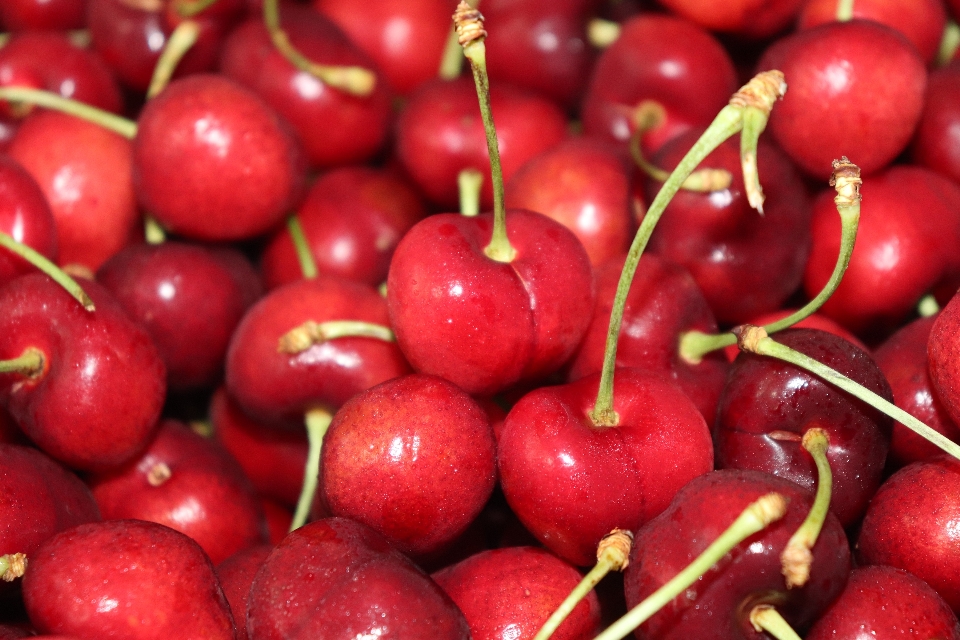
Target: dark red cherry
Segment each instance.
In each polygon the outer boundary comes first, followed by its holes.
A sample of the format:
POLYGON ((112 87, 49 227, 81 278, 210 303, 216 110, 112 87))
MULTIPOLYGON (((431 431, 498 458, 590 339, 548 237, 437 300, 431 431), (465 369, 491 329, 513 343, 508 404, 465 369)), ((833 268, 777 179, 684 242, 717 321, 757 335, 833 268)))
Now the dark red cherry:
POLYGON ((247 640, 246 620, 247 602, 251 586, 257 572, 274 548, 270 545, 259 545, 239 551, 216 566, 216 572, 225 596, 229 604, 236 624, 237 640, 247 640))
MULTIPOLYGON (((58 255, 58 243, 55 222, 46 197, 34 178, 17 162, 5 154, 0 154, 0 230, 9 235, 15 240, 32 248, 45 257, 55 262, 58 255)), ((0 282, 6 282, 19 275, 34 271, 36 267, 9 251, 3 250, 0 254, 0 282)))
POLYGON ((60 31, 83 28, 85 26, 84 11, 87 0, 9 0, 0 6, 0 22, 6 30, 13 31, 44 30, 60 31))
POLYGON ((804 0, 731 0, 723 2, 713 2, 709 0, 662 0, 662 4, 673 12, 696 23, 709 30, 735 34, 753 39, 760 39, 776 35, 791 26, 798 12, 804 4, 804 0))
POLYGON ((930 72, 923 109, 910 149, 911 158, 917 164, 942 174, 956 181, 960 181, 960 117, 960 64, 955 63, 930 72))

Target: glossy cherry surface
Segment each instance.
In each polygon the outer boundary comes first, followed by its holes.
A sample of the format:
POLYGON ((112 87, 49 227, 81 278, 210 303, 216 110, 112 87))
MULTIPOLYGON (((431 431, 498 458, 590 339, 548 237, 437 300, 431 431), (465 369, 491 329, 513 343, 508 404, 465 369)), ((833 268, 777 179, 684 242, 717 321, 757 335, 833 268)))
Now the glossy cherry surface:
MULTIPOLYGON (((43 192, 35 180, 22 166, 7 155, 3 153, 0 157, 0 230, 9 235, 15 240, 32 248, 47 258, 56 261, 58 253, 57 233, 54 218, 43 192)), ((34 271, 35 267, 10 251, 0 251, 0 282, 5 282, 16 276, 34 271)))

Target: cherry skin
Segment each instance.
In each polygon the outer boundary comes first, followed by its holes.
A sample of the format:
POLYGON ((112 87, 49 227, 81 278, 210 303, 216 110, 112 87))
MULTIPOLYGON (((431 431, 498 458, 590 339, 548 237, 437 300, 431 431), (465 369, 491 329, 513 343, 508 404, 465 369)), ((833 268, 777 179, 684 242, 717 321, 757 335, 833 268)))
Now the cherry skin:
POLYGON ((798 12, 804 4, 804 0, 738 0, 720 3, 701 0, 663 0, 662 4, 673 12, 690 20, 709 30, 735 34, 753 39, 767 38, 776 34, 791 26, 798 12))
POLYGON ((633 232, 629 178, 623 160, 612 146, 603 141, 589 138, 571 138, 531 159, 516 172, 505 186, 505 205, 509 208, 527 209, 541 213, 562 223, 576 235, 583 245, 594 267, 627 251, 633 232))
MULTIPOLYGON (((311 185, 297 212, 299 223, 310 247, 319 273, 355 280, 373 286, 378 286, 385 281, 393 251, 404 233, 426 214, 422 199, 409 183, 394 173, 369 167, 345 167, 325 173, 311 185)), ((303 278, 303 274, 289 231, 285 227, 272 236, 261 256, 261 267, 265 284, 268 289, 303 278)))
MULTIPOLYGON (((0 230, 9 235, 15 240, 32 248, 48 259, 56 261, 58 253, 57 233, 54 218, 43 192, 35 180, 21 165, 5 154, 0 154, 0 230)), ((0 251, 0 283, 6 282, 19 275, 34 271, 36 267, 9 251, 0 251)))
POLYGON ((210 248, 173 241, 168 241, 158 245, 137 244, 126 247, 101 266, 96 279, 112 293, 131 317, 147 329, 161 353, 167 370, 168 388, 172 390, 194 389, 214 386, 221 379, 226 351, 234 329, 248 308, 260 295, 259 279, 252 266, 240 252, 226 247, 210 248))
POLYGON ((960 587, 956 550, 960 541, 954 524, 960 514, 960 462, 946 454, 905 466, 887 479, 874 496, 863 522, 857 544, 858 558, 862 565, 884 564, 906 570, 932 586, 955 612, 960 608, 960 587))
POLYGON ((498 440, 498 465, 502 489, 513 511, 542 544, 565 560, 581 566, 594 564, 599 540, 615 528, 634 530, 664 510, 681 486, 713 468, 713 447, 705 420, 690 400, 676 387, 655 374, 619 368, 614 379, 614 407, 619 417, 618 426, 595 426, 589 415, 596 401, 600 375, 590 376, 566 385, 540 388, 527 394, 509 411, 498 440))
POLYGON ((960 324, 960 296, 955 295, 941 311, 930 330, 927 346, 929 373, 936 394, 954 423, 960 423, 960 363, 957 356, 960 351, 960 343, 958 339, 960 324))
POLYGON ((23 431, 46 453, 70 467, 85 470, 105 470, 125 464, 146 447, 155 428, 165 394, 165 370, 160 356, 146 332, 130 320, 105 289, 89 281, 82 285, 96 305, 96 311, 86 311, 76 300, 44 274, 29 274, 13 280, 0 290, 0 307, 6 311, 0 319, 0 359, 17 358, 31 347, 43 353, 43 370, 31 377, 16 372, 0 375, 0 397, 23 431))
POLYGON ((643 624, 636 632, 637 637, 670 640, 685 638, 720 639, 749 638, 758 640, 766 635, 755 631, 748 619, 753 606, 771 604, 801 635, 842 590, 850 569, 850 549, 842 527, 830 513, 812 550, 813 557, 809 581, 801 588, 787 589, 781 570, 780 555, 789 539, 806 517, 812 502, 812 494, 790 481, 757 471, 721 470, 696 478, 680 491, 668 509, 636 533, 629 564, 624 574, 627 607, 633 607, 682 570, 726 529, 751 502, 770 492, 778 492, 790 501, 784 517, 740 543, 702 577, 643 624))
MULTIPOLYGON (((739 141, 731 137, 704 160, 701 166, 726 170, 732 175, 732 182, 729 188, 702 193, 680 189, 667 207, 650 240, 649 250, 688 269, 709 302, 719 324, 739 324, 756 315, 776 310, 800 285, 812 242, 810 224, 810 200, 800 175, 783 153, 761 138, 757 153, 758 169, 764 185, 765 198, 762 216, 748 204, 741 170, 739 141)), ((652 157, 653 164, 671 171, 701 135, 702 129, 696 128, 671 140, 652 157)), ((648 180, 646 195, 651 202, 662 183, 648 180)))
POLYGON ((84 10, 87 0, 10 0, 0 5, 0 22, 6 30, 13 31, 42 30, 62 31, 74 29, 80 29, 84 27, 84 10))
POLYGON ((9 154, 33 176, 45 194, 56 223, 59 245, 59 264, 78 264, 94 271, 107 259, 131 241, 140 221, 132 177, 133 155, 130 140, 95 124, 61 113, 50 111, 39 111, 22 122, 8 148, 9 154))
POLYGON ((266 521, 250 483, 236 462, 214 443, 191 431, 185 424, 172 420, 163 420, 151 444, 141 457, 114 471, 93 475, 88 481, 105 520, 138 519, 162 524, 189 536, 201 546, 213 563, 218 564, 238 551, 267 541, 266 521))
MULTIPOLYGON (((462 610, 470 626, 471 637, 475 640, 497 640, 507 637, 532 638, 582 579, 577 569, 543 549, 528 546, 498 549, 480 552, 433 574, 433 578, 462 610)), ((591 592, 570 614, 551 637, 557 640, 571 640, 594 637, 600 622, 600 606, 596 593, 591 592)))
POLYGON ((60 533, 44 543, 33 557, 23 582, 24 598, 31 623, 42 633, 65 634, 87 637, 121 636, 141 640, 181 637, 200 637, 225 640, 235 638, 232 616, 209 559, 195 541, 163 525, 137 520, 116 520, 78 526, 60 533))
POLYGON ((391 123, 391 91, 371 60, 352 44, 331 21, 310 8, 291 5, 281 8, 281 23, 293 46, 312 61, 329 65, 359 66, 376 73, 376 80, 372 93, 366 96, 355 96, 331 87, 312 75, 298 70, 275 48, 263 23, 261 11, 233 31, 223 46, 220 67, 222 73, 256 92, 292 125, 298 136, 312 168, 330 168, 368 161, 380 151, 387 140, 391 123))
POLYGON ((247 630, 251 638, 258 640, 322 638, 351 638, 378 635, 401 637, 427 637, 441 640, 470 638, 469 627, 457 607, 430 578, 374 531, 349 519, 329 518, 307 524, 288 535, 267 558, 255 577, 248 597, 247 630))
POLYGON ((453 214, 433 215, 421 221, 404 236, 394 254, 388 277, 387 298, 391 322, 400 347, 415 371, 442 376, 474 395, 491 395, 523 381, 536 381, 556 371, 570 356, 584 334, 594 302, 592 275, 587 254, 575 236, 564 226, 540 214, 518 209, 506 212, 507 233, 517 256, 510 263, 493 260, 484 253, 494 226, 490 213, 471 218, 453 214))
POLYGON ((139 203, 167 229, 194 239, 219 241, 249 238, 265 232, 282 219, 300 200, 305 184, 306 166, 302 150, 287 124, 256 94, 224 76, 201 74, 174 81, 144 107, 138 120, 138 129, 133 148, 134 176, 139 203))
POLYGON ((248 595, 253 581, 258 570, 272 551, 274 546, 265 544, 247 548, 236 553, 216 566, 216 572, 225 596, 228 602, 236 624, 237 640, 247 640, 246 617, 248 595))
POLYGON ((908 637, 960 640, 960 626, 956 616, 940 595, 922 580, 906 571, 889 566, 873 565, 856 568, 851 572, 845 589, 820 618, 806 636, 806 640, 842 640, 868 636, 880 640, 908 637))
POLYGON ((829 172, 832 160, 844 155, 855 159, 864 176, 887 166, 907 145, 920 118, 926 82, 925 64, 919 53, 901 34, 881 24, 864 19, 840 23, 829 23, 793 34, 777 41, 763 54, 757 65, 759 70, 778 69, 785 74, 789 88, 782 101, 773 110, 768 127, 774 139, 799 167, 812 176, 825 177, 829 172))
MULTIPOLYGON (((852 333, 835 321, 818 313, 814 313, 793 325, 792 328, 804 328, 821 330, 836 335, 853 344, 864 351, 869 351, 869 347, 861 341, 852 333)), ((791 315, 798 310, 788 308, 761 315, 749 320, 748 324, 756 326, 763 326, 775 322, 791 315)), ((724 352, 729 360, 733 362, 741 352, 738 346, 734 344, 725 348, 724 352)))
POLYGON ((911 159, 917 164, 938 172, 956 181, 960 181, 960 143, 958 137, 960 130, 957 125, 960 115, 960 63, 953 63, 945 67, 934 70, 930 73, 925 96, 924 107, 910 150, 911 159))
MULTIPOLYGON (((827 457, 833 471, 833 491, 830 508, 844 526, 852 526, 861 518, 870 499, 880 484, 891 437, 892 421, 878 411, 796 366, 771 358, 744 353, 734 362, 721 398, 714 433, 718 467, 759 470, 786 478, 812 490, 818 480, 814 459, 801 446, 801 437, 811 428, 825 429, 829 438, 827 457)), ((833 334, 811 329, 792 329, 776 333, 776 340, 836 370, 892 402, 890 387, 880 369, 868 354, 833 334)))

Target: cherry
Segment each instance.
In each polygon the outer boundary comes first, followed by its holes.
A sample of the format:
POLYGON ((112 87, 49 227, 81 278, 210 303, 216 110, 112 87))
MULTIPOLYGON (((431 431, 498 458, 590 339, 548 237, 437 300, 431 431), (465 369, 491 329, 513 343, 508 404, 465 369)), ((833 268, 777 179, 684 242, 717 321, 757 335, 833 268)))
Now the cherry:
POLYGON ((565 385, 539 388, 525 395, 508 413, 498 441, 498 465, 504 496, 521 521, 550 551, 579 566, 594 563, 598 541, 614 528, 636 529, 662 511, 685 483, 713 468, 713 448, 707 425, 699 411, 680 389, 655 374, 620 368, 614 382, 614 408, 620 420, 616 426, 597 426, 591 418, 599 383, 598 374, 565 385), (669 467, 659 464, 670 459, 669 467))
POLYGON ((66 114, 50 111, 39 111, 22 122, 8 148, 9 154, 33 176, 45 194, 56 221, 60 264, 79 264, 91 270, 97 269, 104 261, 130 242, 139 222, 132 173, 133 152, 129 140, 100 126, 66 114))
POLYGON ((769 127, 774 139, 801 169, 813 176, 827 175, 833 159, 845 155, 856 160, 864 176, 886 166, 906 147, 919 120, 926 82, 925 64, 918 52, 901 34, 879 23, 865 19, 839 23, 828 23, 787 36, 775 42, 760 58, 757 69, 781 69, 789 83, 789 90, 770 118, 769 127))
POLYGON ((215 565, 237 552, 267 540, 266 521, 249 481, 235 461, 214 443, 191 431, 185 424, 172 420, 161 421, 153 441, 140 458, 108 473, 95 474, 88 480, 95 498, 105 519, 139 519, 163 524, 189 536, 201 546, 215 565))
MULTIPOLYGON (((3 153, 0 157, 0 230, 18 242, 29 246, 50 260, 56 260, 58 253, 57 233, 54 218, 43 192, 35 180, 22 166, 3 153)), ((0 283, 5 282, 19 275, 34 271, 35 267, 22 258, 8 251, 1 251, 0 256, 0 283)))
POLYGON ((960 296, 954 295, 937 317, 930 330, 927 345, 929 372, 934 390, 952 420, 956 424, 960 423, 960 369, 958 365, 957 354, 960 349, 958 341, 958 325, 960 325, 960 296))
POLYGON ((239 551, 216 566, 216 573, 236 623, 237 640, 247 640, 246 618, 247 604, 250 589, 256 574, 274 548, 270 545, 257 545, 239 551))
MULTIPOLYGON (((352 95, 332 87, 313 75, 296 69, 274 46, 261 18, 257 16, 237 27, 224 44, 220 64, 221 72, 256 92, 292 125, 298 136, 310 165, 317 168, 328 168, 366 161, 381 150, 388 136, 391 119, 391 92, 379 76, 371 93, 365 96, 352 95)), ((283 6, 279 17, 292 45, 310 60, 332 65, 358 65, 368 69, 373 67, 371 60, 354 46, 331 21, 309 7, 283 6)))
POLYGON ((874 565, 855 568, 850 574, 846 587, 805 636, 806 640, 839 640, 862 637, 866 634, 878 640, 901 638, 907 635, 918 638, 940 638, 954 640, 960 638, 960 626, 956 616, 940 595, 922 580, 906 571, 888 566, 874 565))
MULTIPOLYGON (((409 228, 425 215, 424 205, 418 193, 404 180, 393 172, 367 167, 344 167, 322 175, 311 186, 297 212, 297 217, 320 273, 356 280, 375 287, 385 281, 393 252, 400 239, 409 228)), ((303 277, 289 230, 283 228, 273 236, 262 253, 261 267, 268 290, 303 277)))
POLYGON ((0 22, 6 30, 13 31, 44 30, 59 31, 84 28, 84 10, 87 0, 9 0, 0 6, 0 22))
POLYGON ((732 61, 718 41, 706 31, 686 20, 669 15, 641 14, 623 22, 618 39, 602 53, 594 67, 581 114, 585 132, 625 143, 632 137, 640 124, 637 117, 642 109, 656 112, 653 125, 646 128, 642 138, 642 148, 654 152, 668 139, 692 127, 707 126, 737 88, 737 80, 732 61))
POLYGON ((273 640, 303 638, 402 636, 465 640, 471 636, 466 621, 456 606, 433 581, 371 529, 348 519, 328 518, 307 524, 288 535, 267 558, 255 577, 249 594, 247 610, 247 631, 254 640, 273 640))
POLYGON ((960 65, 955 63, 943 68, 934 70, 929 75, 923 111, 910 148, 911 159, 917 164, 938 172, 956 181, 960 181, 960 144, 957 140, 958 130, 956 123, 960 116, 960 65))
MULTIPOLYGON (((797 323, 790 325, 794 328, 801 328, 818 329, 838 336, 867 352, 869 348, 852 333, 835 321, 818 313, 813 313, 797 323)), ((767 325, 788 317, 794 313, 797 309, 783 309, 762 315, 750 320, 748 324, 759 326, 767 325)), ((740 352, 739 346, 734 344, 724 348, 724 352, 730 361, 734 361, 740 352)), ((877 354, 874 354, 875 360, 877 354)))
POLYGON ((395 378, 355 395, 338 410, 324 438, 321 465, 321 494, 332 515, 351 518, 373 528, 401 551, 416 557, 434 554, 450 544, 475 519, 487 501, 495 483, 496 452, 493 431, 482 408, 456 385, 434 376, 412 375, 395 378))
MULTIPOLYGON (((462 610, 470 626, 471 637, 475 640, 493 640, 507 637, 532 638, 569 593, 581 581, 578 570, 547 551, 532 547, 511 547, 480 552, 433 574, 434 579, 462 610)), ((551 637, 557 640, 570 640, 595 636, 600 621, 600 606, 596 594, 592 593, 578 605, 551 637)))
POLYGON ((739 0, 720 3, 701 0, 662 0, 662 4, 675 13, 700 25, 709 30, 730 33, 755 39, 773 36, 791 26, 802 6, 811 3, 803 0, 739 0))
POLYGON ((115 520, 77 526, 56 535, 41 546, 33 557, 23 583, 24 598, 31 623, 42 633, 65 634, 87 637, 123 636, 140 640, 180 637, 201 637, 213 639, 234 639, 234 626, 228 605, 209 560, 200 547, 188 537, 165 526, 138 520, 115 520))
POLYGON ((680 572, 724 530, 748 504, 773 490, 789 500, 785 516, 739 544, 698 580, 648 620, 637 632, 643 636, 667 639, 694 638, 762 638, 747 619, 755 606, 771 604, 802 634, 843 589, 850 567, 850 550, 842 527, 834 516, 829 515, 814 547, 809 580, 803 587, 787 589, 781 570, 780 553, 809 510, 813 495, 793 482, 757 471, 719 470, 696 478, 684 487, 666 510, 636 533, 630 563, 624 573, 627 604, 631 608, 680 572))
POLYGON ((146 332, 130 320, 116 301, 100 286, 88 281, 82 285, 96 304, 96 311, 87 311, 62 288, 43 274, 29 274, 13 280, 0 290, 0 307, 6 311, 0 319, 0 357, 7 359, 33 354, 40 362, 31 373, 10 372, 0 375, 0 396, 19 426, 43 451, 70 467, 86 470, 104 470, 124 464, 142 452, 154 430, 165 393, 165 371, 158 352, 146 332))
POLYGON ((167 370, 168 389, 181 390, 214 386, 221 378, 226 351, 234 329, 249 306, 255 302, 260 293, 259 279, 251 264, 236 250, 224 247, 210 248, 180 242, 169 241, 158 245, 137 244, 126 247, 101 266, 96 279, 112 293, 131 317, 145 327, 160 351, 167 370))
POLYGON ((595 138, 571 138, 560 143, 524 164, 505 184, 505 207, 536 211, 561 222, 577 236, 586 250, 592 264, 595 268, 607 260, 626 252, 633 231, 629 179, 623 160, 612 145, 595 138))
POLYGON ((960 462, 948 455, 941 455, 903 467, 884 482, 872 500, 863 521, 857 544, 858 558, 861 564, 880 564, 893 566, 910 572, 933 587, 954 611, 960 610, 960 582, 955 564, 958 533, 954 524, 960 514, 960 462))

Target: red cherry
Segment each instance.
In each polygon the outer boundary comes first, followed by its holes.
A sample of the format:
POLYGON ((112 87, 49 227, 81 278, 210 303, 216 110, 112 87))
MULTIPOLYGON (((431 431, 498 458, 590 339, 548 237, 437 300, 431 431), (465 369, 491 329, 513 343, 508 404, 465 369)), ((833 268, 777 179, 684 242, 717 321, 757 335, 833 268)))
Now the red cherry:
POLYGON ((285 122, 257 95, 233 81, 218 75, 195 75, 171 83, 145 106, 138 120, 138 129, 133 148, 135 182, 139 201, 163 226, 176 233, 201 240, 233 240, 252 237, 267 231, 298 203, 303 191, 306 170, 302 150, 285 122))
POLYGON ((247 601, 251 586, 257 572, 273 549, 272 545, 258 545, 240 551, 216 566, 216 572, 236 623, 237 640, 247 640, 248 636, 246 626, 247 601))
POLYGON ((63 31, 73 29, 80 29, 84 27, 84 8, 87 0, 9 0, 0 6, 0 23, 6 29, 12 31, 43 30, 63 31))
POLYGON ((708 0, 662 0, 662 4, 672 11, 712 31, 718 31, 756 39, 774 36, 792 24, 798 12, 804 4, 804 0, 729 0, 725 2, 712 2, 708 0))
MULTIPOLYGON (((0 156, 0 231, 10 235, 13 239, 34 249, 46 258, 56 261, 58 250, 57 234, 54 218, 43 192, 31 175, 18 163, 5 154, 0 156)), ((0 256, 0 283, 8 281, 19 275, 32 272, 37 268, 9 251, 1 251, 0 256)))
POLYGON ((960 181, 960 124, 960 65, 955 63, 946 67, 932 71, 929 76, 923 110, 911 147, 911 157, 915 163, 942 174, 956 181, 960 181))
POLYGON ((937 317, 930 331, 927 346, 929 362, 929 373, 936 394, 954 423, 960 424, 960 359, 958 355, 960 349, 960 296, 954 295, 937 317))

